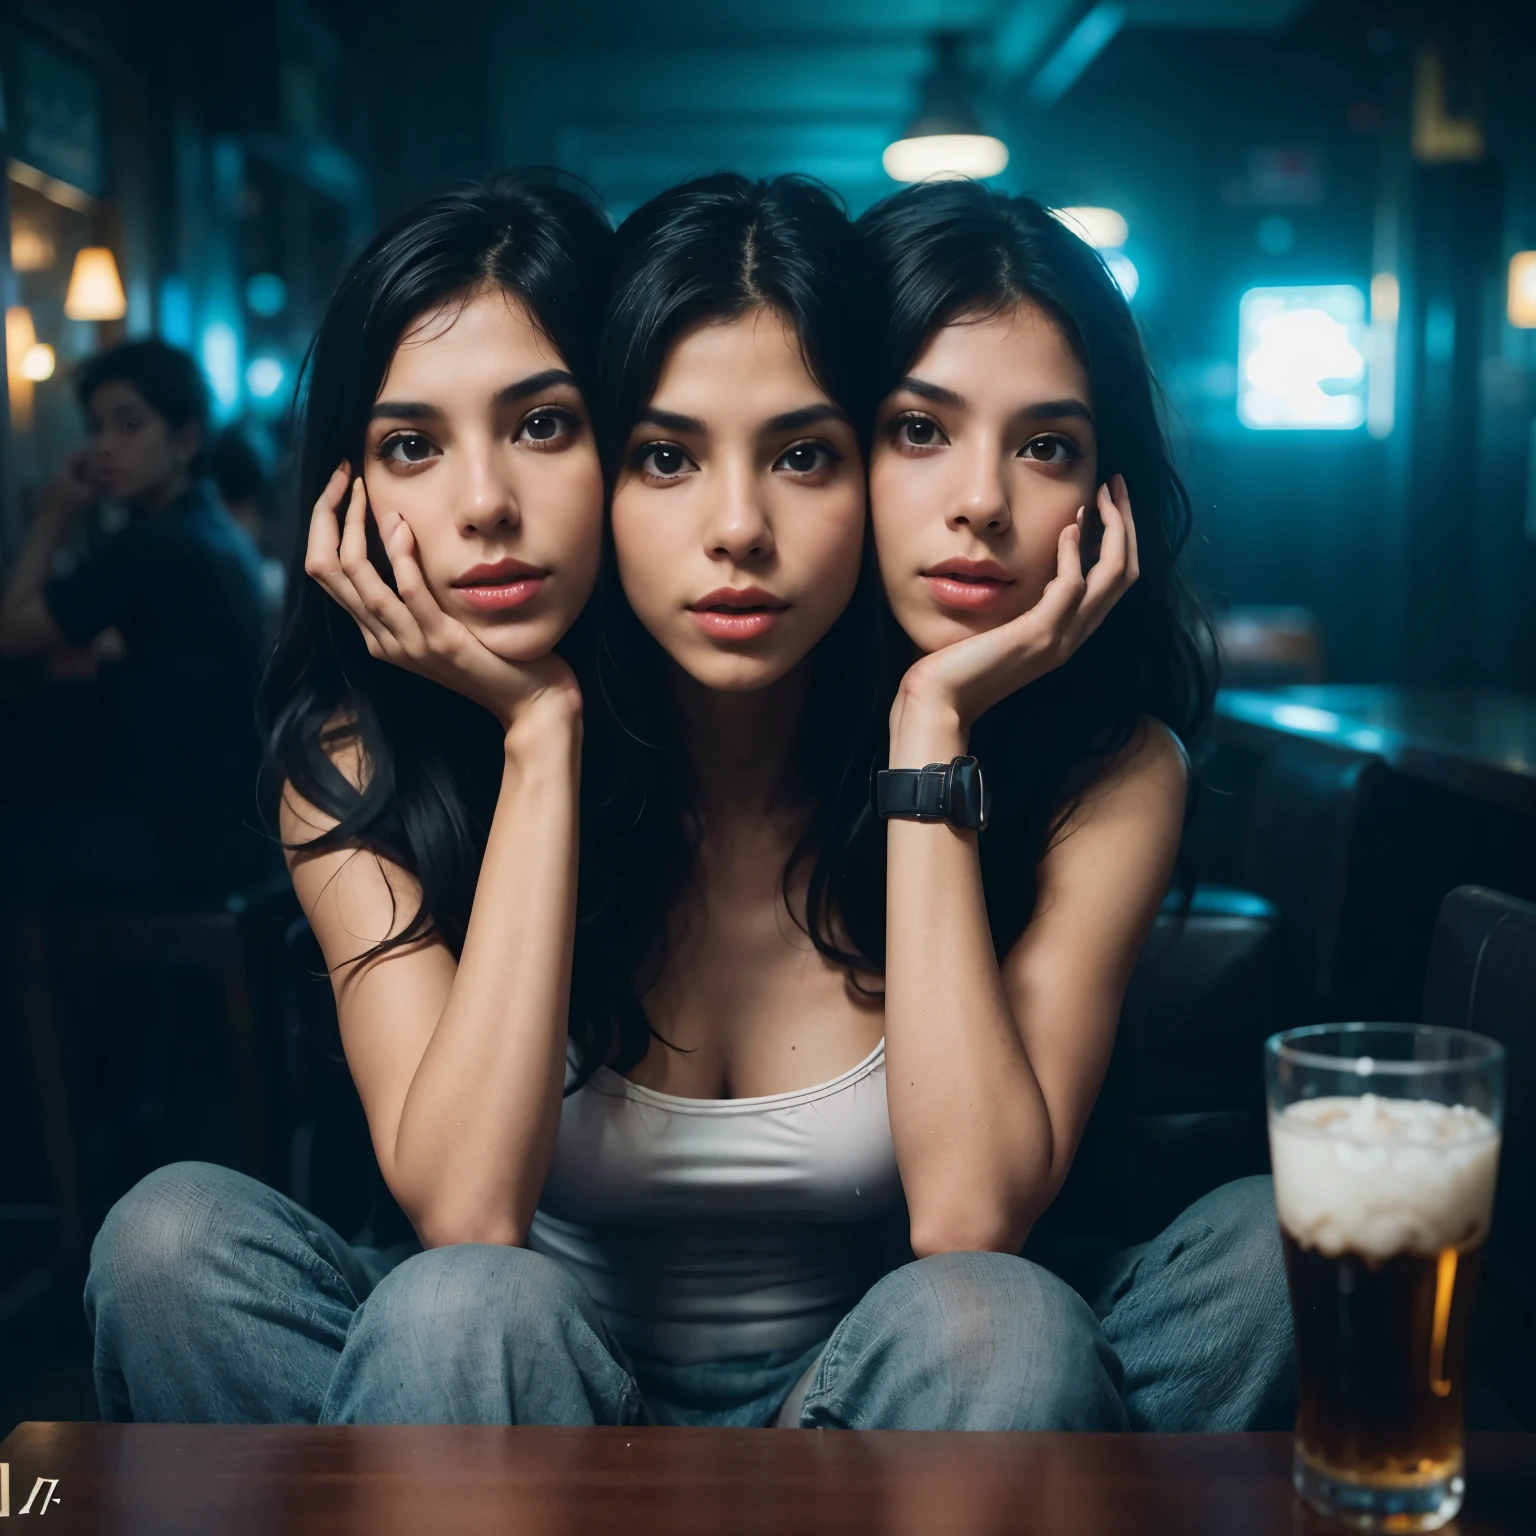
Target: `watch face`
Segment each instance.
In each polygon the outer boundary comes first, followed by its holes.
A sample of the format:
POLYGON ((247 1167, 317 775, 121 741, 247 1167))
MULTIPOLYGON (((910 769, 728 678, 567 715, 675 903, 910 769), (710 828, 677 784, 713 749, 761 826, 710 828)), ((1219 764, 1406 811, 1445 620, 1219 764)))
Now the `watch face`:
POLYGON ((949 801, 949 819, 954 825, 978 830, 985 827, 985 804, 982 774, 978 760, 973 757, 961 757, 954 760, 952 767, 949 801))

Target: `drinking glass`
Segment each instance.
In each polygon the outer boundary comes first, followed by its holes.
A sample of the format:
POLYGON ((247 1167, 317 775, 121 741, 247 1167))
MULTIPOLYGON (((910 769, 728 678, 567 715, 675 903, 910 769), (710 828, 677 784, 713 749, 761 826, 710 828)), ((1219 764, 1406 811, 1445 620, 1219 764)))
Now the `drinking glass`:
POLYGON ((1492 1213, 1503 1113, 1505 1051, 1492 1039, 1460 1030, 1403 1024, 1337 1024, 1289 1030, 1268 1039, 1265 1050, 1269 1133, 1276 1200, 1295 1325, 1300 1385, 1292 1479, 1301 1498, 1326 1516, 1363 1530, 1401 1532, 1438 1529, 1459 1511, 1464 1493, 1463 1408, 1467 1333, 1492 1213))

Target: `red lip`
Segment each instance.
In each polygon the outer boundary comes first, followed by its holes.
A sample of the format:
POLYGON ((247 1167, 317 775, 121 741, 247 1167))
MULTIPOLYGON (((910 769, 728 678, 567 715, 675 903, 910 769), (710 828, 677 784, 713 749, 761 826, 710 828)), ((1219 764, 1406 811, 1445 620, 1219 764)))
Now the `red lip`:
POLYGON ((790 605, 765 589, 751 587, 742 589, 720 588, 689 604, 688 610, 702 631, 713 638, 723 640, 744 640, 757 638, 770 632, 790 605))
POLYGON ((766 590, 756 587, 741 589, 719 588, 688 604, 691 611, 713 609, 765 609, 773 611, 782 611, 790 605, 766 590))
POLYGON ((498 611, 518 607, 536 595, 549 575, 548 571, 517 560, 509 559, 498 562, 476 565, 451 584, 465 602, 481 610, 498 611))
POLYGON ((1006 569, 995 560, 973 560, 962 558, 951 558, 938 563, 922 572, 925 577, 956 577, 964 580, 989 581, 1010 584, 1013 579, 1006 569))
POLYGON ((997 561, 954 558, 940 562, 921 573, 935 600, 943 606, 954 609, 974 611, 990 607, 1003 599, 1014 579, 997 561))

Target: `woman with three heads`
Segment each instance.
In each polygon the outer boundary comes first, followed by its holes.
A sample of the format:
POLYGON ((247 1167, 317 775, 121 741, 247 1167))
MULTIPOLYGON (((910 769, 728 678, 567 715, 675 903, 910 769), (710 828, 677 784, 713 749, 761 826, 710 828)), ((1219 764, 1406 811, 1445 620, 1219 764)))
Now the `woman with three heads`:
POLYGON ((611 232, 581 194, 545 179, 511 178, 442 197, 385 229, 343 280, 315 343, 306 394, 303 470, 312 517, 265 695, 273 799, 295 889, 330 969, 344 1047, 384 1179, 420 1240, 386 1250, 348 1241, 288 1198, 233 1171, 185 1162, 156 1171, 117 1204, 96 1241, 86 1297, 104 1417, 179 1421, 661 1423, 889 1428, 1238 1430, 1284 1424, 1293 1368, 1284 1275, 1267 1179, 1209 1194, 1151 1242, 1070 1262, 1036 1227, 1065 1180, 1108 1063, 1126 982, 1169 883, 1185 814, 1188 737, 1211 701, 1198 617, 1175 564, 1189 525, 1133 319, 1096 254, 1035 204, 952 182, 902 191, 855 224, 814 184, 715 176, 663 193, 611 232))

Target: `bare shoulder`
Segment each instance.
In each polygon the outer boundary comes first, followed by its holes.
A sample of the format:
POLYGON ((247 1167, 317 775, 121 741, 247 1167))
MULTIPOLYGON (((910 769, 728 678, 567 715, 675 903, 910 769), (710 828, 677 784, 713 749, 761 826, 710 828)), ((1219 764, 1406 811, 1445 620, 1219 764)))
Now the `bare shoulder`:
MULTIPOLYGON (((358 954, 360 945, 369 946, 404 931, 422 903, 419 881, 405 869, 359 842, 347 841, 316 848, 309 846, 339 825, 336 817, 313 803, 285 779, 280 797, 279 826, 290 876, 301 905, 333 969, 358 954)), ((349 718, 339 715, 328 722, 321 739, 326 756, 354 788, 362 790, 368 782, 371 764, 349 718)))
POLYGON ((1151 716, 1143 716, 1127 746, 1101 766, 1083 790, 1078 804, 1067 821, 1067 828, 1080 827, 1093 820, 1114 820, 1125 814, 1182 824, 1188 792, 1190 762, 1182 742, 1167 725, 1151 716))
MULTIPOLYGON (((338 819, 312 803, 286 778, 281 787, 279 807, 280 832, 291 869, 296 857, 304 857, 303 845, 333 829, 338 819)), ((327 721, 320 738, 321 747, 330 762, 355 789, 363 790, 370 776, 371 765, 356 729, 355 717, 339 711, 327 721)))

